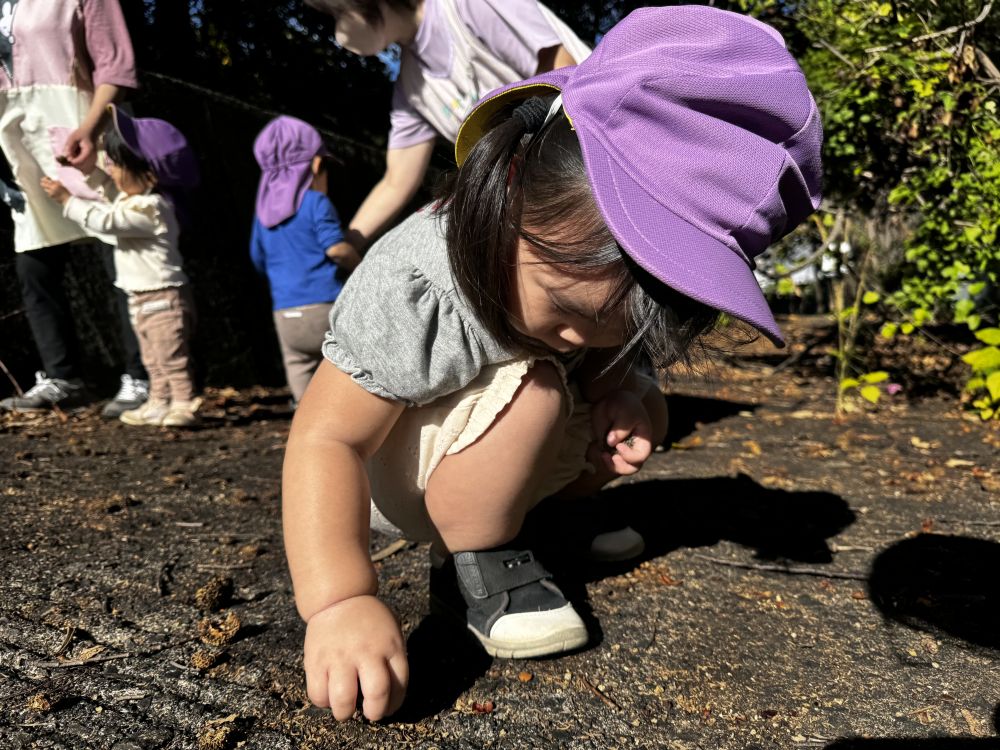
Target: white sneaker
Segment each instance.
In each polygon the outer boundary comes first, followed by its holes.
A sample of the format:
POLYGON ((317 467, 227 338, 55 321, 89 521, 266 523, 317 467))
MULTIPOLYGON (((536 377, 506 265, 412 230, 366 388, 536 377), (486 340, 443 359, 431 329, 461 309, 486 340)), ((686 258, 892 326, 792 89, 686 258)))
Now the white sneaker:
POLYGON ((121 385, 113 399, 106 404, 101 413, 104 418, 119 418, 124 411, 137 409, 148 400, 149 392, 149 381, 135 378, 126 373, 120 376, 121 385))
POLYGON ((47 411, 57 406, 63 409, 71 409, 89 404, 92 400, 90 392, 80 379, 67 380, 47 376, 45 372, 39 371, 35 373, 36 383, 21 396, 13 396, 0 401, 0 408, 17 412, 30 412, 47 411))
POLYGON ((169 404, 165 401, 153 399, 149 399, 141 406, 135 409, 124 411, 119 418, 123 423, 135 426, 149 425, 160 426, 167 415, 169 411, 169 404))
POLYGON ((160 424, 166 427, 193 427, 200 423, 200 418, 196 413, 202 402, 201 398, 197 398, 189 402, 171 402, 167 411, 160 424))

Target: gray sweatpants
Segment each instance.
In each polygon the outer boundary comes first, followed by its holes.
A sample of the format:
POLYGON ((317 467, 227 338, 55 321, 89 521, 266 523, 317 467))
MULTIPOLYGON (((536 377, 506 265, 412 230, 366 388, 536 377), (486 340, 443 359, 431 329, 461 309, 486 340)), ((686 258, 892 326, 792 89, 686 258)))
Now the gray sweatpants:
POLYGON ((333 303, 320 303, 274 311, 274 321, 282 353, 287 382, 296 403, 301 399, 312 376, 323 358, 321 350, 325 335, 329 327, 329 312, 333 303))

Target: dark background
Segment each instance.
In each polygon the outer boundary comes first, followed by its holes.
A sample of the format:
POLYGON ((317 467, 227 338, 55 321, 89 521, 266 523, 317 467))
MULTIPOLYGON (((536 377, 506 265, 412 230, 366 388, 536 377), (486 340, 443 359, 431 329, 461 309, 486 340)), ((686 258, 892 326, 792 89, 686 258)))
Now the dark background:
MULTIPOLYGON (((201 159, 203 179, 196 196, 193 224, 181 243, 187 270, 192 279, 200 316, 195 348, 201 377, 206 385, 280 384, 283 380, 267 290, 250 265, 247 248, 259 172, 251 151, 254 137, 271 117, 290 113, 319 127, 343 165, 331 178, 331 198, 346 222, 382 173, 392 84, 389 76, 392 60, 354 57, 333 44, 333 20, 298 3, 261 0, 122 0, 140 71, 141 88, 128 98, 135 115, 163 117, 178 126, 187 136, 201 159)), ((82 346, 84 376, 102 392, 113 393, 121 367, 121 345, 112 313, 112 288, 94 249, 80 248, 66 281, 82 346)), ((0 359, 24 387, 39 364, 17 286, 9 213, 0 206, 0 359)), ((547 3, 590 43, 625 13, 644 3, 618 2, 547 3)), ((436 180, 452 165, 450 145, 441 141, 419 201, 429 198, 436 180)), ((6 378, 0 376, 0 394, 13 390, 6 378)))

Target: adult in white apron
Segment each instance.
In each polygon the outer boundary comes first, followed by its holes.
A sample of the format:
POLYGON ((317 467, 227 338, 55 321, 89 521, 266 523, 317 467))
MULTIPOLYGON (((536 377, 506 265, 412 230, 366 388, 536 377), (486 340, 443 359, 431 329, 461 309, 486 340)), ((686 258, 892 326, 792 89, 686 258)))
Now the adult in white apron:
POLYGON ((356 55, 374 55, 395 42, 402 47, 399 75, 395 85, 385 174, 368 195, 351 222, 346 238, 361 250, 382 232, 417 192, 427 170, 437 134, 455 142, 459 126, 471 106, 491 90, 545 71, 579 62, 590 54, 590 48, 557 16, 536 0, 306 0, 310 5, 335 16, 337 42, 356 55))
MULTIPOLYGON (((88 237, 79 225, 63 217, 61 207, 44 193, 39 184, 42 176, 56 177, 68 184, 81 175, 74 170, 67 175, 57 156, 73 167, 91 168, 96 158, 95 143, 105 116, 105 109, 123 89, 137 86, 132 46, 118 0, 5 0, 0 8, 0 145, 16 181, 15 201, 11 203, 17 271, 27 317, 43 366, 29 392, 0 401, 0 408, 21 411, 45 410, 55 405, 67 408, 84 404, 91 399, 79 373, 78 348, 63 283, 70 252, 70 244, 88 237)), ((117 300, 128 362, 119 396, 108 408, 135 408, 145 400, 145 374, 122 298, 117 300)), ((98 255, 87 250, 87 257, 98 261, 98 255)))

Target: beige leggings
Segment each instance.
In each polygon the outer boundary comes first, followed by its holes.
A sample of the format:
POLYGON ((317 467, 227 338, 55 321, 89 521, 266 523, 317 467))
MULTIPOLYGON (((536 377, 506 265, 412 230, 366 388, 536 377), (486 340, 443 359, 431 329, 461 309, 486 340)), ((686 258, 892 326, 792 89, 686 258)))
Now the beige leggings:
POLYGON ((195 321, 195 309, 190 286, 184 285, 155 291, 131 293, 128 299, 129 314, 139 345, 141 358, 150 380, 149 395, 151 399, 172 402, 190 402, 195 396, 190 347, 195 321))

